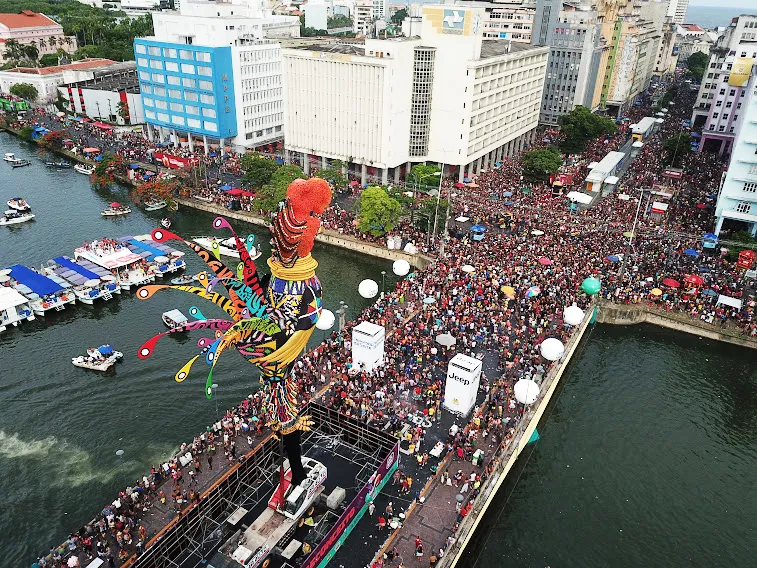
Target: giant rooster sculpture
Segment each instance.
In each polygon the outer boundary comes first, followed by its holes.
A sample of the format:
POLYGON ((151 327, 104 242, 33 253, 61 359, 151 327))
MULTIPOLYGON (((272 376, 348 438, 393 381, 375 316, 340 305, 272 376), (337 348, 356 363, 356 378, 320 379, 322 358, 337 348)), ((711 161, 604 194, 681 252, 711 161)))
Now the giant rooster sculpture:
MULTIPOLYGON (((206 381, 206 397, 212 398, 213 371, 222 353, 232 347, 259 369, 265 392, 267 408, 271 410, 270 428, 282 435, 292 466, 293 484, 305 477, 300 460, 300 432, 309 428, 310 422, 307 417, 298 416, 297 399, 298 386, 293 373, 294 360, 304 351, 321 311, 322 288, 315 272, 318 265, 311 255, 315 237, 321 227, 320 216, 328 206, 332 197, 329 185, 324 179, 312 178, 308 180, 298 179, 291 183, 272 223, 272 253, 267 262, 271 275, 260 276, 248 249, 254 240, 254 235, 242 241, 223 217, 217 217, 213 222, 214 229, 231 229, 241 261, 235 272, 220 262, 219 250, 207 251, 198 245, 164 229, 154 229, 151 237, 157 242, 180 240, 197 253, 215 275, 211 280, 204 272, 198 275, 199 287, 186 285, 148 285, 138 289, 137 297, 147 299, 161 289, 181 290, 209 300, 223 309, 232 319, 199 319, 155 336, 139 348, 138 356, 144 359, 150 357, 158 340, 165 335, 206 328, 215 332, 215 337, 199 339, 198 346, 203 350, 183 366, 174 377, 177 382, 185 380, 196 360, 202 356, 211 368, 206 381), (228 290, 228 298, 212 290, 219 282, 228 290)), ((190 312, 203 317, 200 311, 193 307, 190 312)))

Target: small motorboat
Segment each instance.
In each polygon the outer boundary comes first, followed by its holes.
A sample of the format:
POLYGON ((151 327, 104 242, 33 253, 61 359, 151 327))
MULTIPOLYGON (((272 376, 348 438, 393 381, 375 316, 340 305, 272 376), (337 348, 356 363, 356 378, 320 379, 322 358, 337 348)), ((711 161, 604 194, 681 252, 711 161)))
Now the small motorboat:
POLYGON ((0 225, 9 225, 23 223, 32 220, 36 216, 29 212, 23 212, 16 210, 7 210, 2 218, 0 218, 0 225))
POLYGON ((22 212, 31 212, 31 207, 23 198, 19 197, 11 198, 7 203, 8 207, 11 209, 22 212))
POLYGON ((5 153, 4 160, 8 162, 13 168, 27 166, 31 165, 31 161, 24 159, 15 158, 15 154, 11 153, 5 153))
POLYGON ((86 355, 72 358, 72 364, 79 367, 100 371, 106 371, 117 362, 123 358, 123 353, 114 350, 111 346, 106 344, 96 348, 89 348, 86 355))
MULTIPOLYGON (((211 236, 201 236, 191 239, 196 243, 205 249, 212 252, 215 248, 213 244, 215 242, 220 255, 235 258, 240 258, 236 245, 235 239, 231 237, 224 239, 217 239, 211 236)), ((250 257, 254 260, 263 254, 253 246, 248 249, 249 251, 250 257)))
POLYGON ((86 175, 90 175, 94 172, 95 168, 93 167, 88 167, 82 164, 76 164, 72 168, 77 172, 86 175))
POLYGON ((162 209, 167 207, 167 203, 163 200, 149 200, 144 203, 146 211, 154 211, 162 209))
POLYGON ((18 160, 15 155, 14 153, 6 153, 3 159, 8 162, 13 162, 18 160))
POLYGON ((50 161, 46 161, 45 164, 47 167, 59 169, 70 169, 72 166, 69 162, 61 160, 62 161, 54 162, 50 161))
POLYGON ((161 220, 161 226, 162 226, 166 229, 170 229, 171 225, 171 221, 170 218, 166 217, 161 220))
POLYGON ((196 275, 186 275, 185 275, 171 279, 171 284, 180 286, 192 284, 194 282, 198 280, 196 275))
POLYGON ((131 213, 131 209, 127 206, 124 206, 117 202, 114 202, 110 204, 109 208, 101 212, 101 216, 119 216, 131 213))
POLYGON ((161 318, 164 324, 171 329, 177 328, 187 323, 188 319, 181 311, 177 309, 173 309, 162 314, 161 318))

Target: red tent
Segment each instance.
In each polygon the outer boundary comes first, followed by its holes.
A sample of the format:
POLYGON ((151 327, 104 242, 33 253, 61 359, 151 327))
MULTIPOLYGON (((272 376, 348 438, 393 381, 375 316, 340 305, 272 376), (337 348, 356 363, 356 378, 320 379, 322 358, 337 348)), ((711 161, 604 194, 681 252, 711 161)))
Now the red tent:
POLYGON ((237 188, 233 188, 227 192, 227 195, 236 196, 240 196, 244 193, 243 192, 241 189, 237 188))
POLYGON ((93 126, 100 128, 104 130, 113 130, 114 127, 105 123, 98 121, 96 122, 92 122, 93 126))
POLYGON ((253 192, 242 190, 241 195, 245 197, 255 197, 256 194, 253 192))

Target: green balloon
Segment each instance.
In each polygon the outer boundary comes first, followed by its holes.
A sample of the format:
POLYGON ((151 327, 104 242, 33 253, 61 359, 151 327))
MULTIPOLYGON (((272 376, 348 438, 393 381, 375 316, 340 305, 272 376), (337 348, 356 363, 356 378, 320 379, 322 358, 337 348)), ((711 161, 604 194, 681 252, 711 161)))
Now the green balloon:
POLYGON ((581 289, 586 293, 591 296, 595 295, 599 292, 601 288, 601 284, 599 280, 593 277, 588 277, 582 282, 581 289))

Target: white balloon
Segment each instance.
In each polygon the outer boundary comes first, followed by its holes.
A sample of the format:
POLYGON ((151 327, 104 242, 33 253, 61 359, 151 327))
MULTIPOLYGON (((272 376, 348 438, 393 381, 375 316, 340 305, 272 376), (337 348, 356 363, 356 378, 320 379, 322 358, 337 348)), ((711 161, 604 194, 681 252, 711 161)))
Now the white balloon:
POLYGON ((358 289, 359 294, 364 298, 369 299, 374 297, 378 294, 379 288, 378 284, 374 281, 370 279, 367 279, 360 282, 358 289))
POLYGON ((405 259, 396 260, 393 264, 393 270, 394 274, 401 277, 407 275, 410 270, 410 265, 405 259))
POLYGON ((563 317, 565 324, 572 326, 579 325, 583 320, 585 316, 584 311, 575 304, 565 308, 564 312, 563 317))
POLYGON ((514 385, 514 393, 516 400, 522 404, 530 405, 534 403, 538 398, 540 390, 539 385, 531 379, 521 379, 514 385))
POLYGON ((328 330, 332 328, 335 322, 335 316, 333 312, 327 309, 322 309, 319 317, 316 323, 316 328, 324 331, 328 330))
POLYGON ((555 338, 548 338, 541 343, 540 348, 541 355, 546 359, 550 361, 555 361, 560 359, 563 355, 565 350, 562 342, 555 338))

